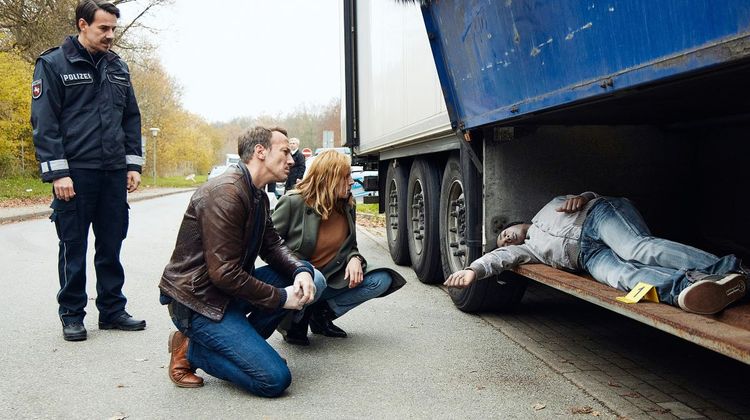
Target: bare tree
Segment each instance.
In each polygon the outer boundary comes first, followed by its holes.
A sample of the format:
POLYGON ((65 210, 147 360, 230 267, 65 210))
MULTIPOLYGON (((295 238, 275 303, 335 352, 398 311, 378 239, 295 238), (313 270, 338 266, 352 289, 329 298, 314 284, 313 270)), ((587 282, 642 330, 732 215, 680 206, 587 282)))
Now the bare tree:
MULTIPOLYGON (((0 51, 14 51, 27 61, 33 63, 38 55, 46 49, 60 44, 65 36, 76 32, 74 19, 75 15, 75 10, 78 0, 0 0, 0 51)), ((125 22, 120 22, 122 29, 118 31, 117 38, 115 44, 118 48, 126 50, 136 50, 140 47, 140 43, 129 42, 128 34, 137 28, 151 30, 140 23, 143 17, 155 7, 173 3, 174 0, 149 0, 144 2, 139 11, 131 21, 125 22)), ((113 4, 118 5, 132 2, 136 0, 114 0, 113 4)))

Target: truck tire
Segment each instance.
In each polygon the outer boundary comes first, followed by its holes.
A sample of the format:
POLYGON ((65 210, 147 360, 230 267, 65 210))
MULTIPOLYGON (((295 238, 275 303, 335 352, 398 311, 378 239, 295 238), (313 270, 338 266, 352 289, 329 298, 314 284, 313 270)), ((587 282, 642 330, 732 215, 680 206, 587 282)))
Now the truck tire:
POLYGON ((420 281, 427 284, 435 284, 443 281, 440 257, 439 224, 439 205, 441 173, 437 165, 425 159, 418 159, 412 165, 408 182, 407 199, 407 229, 411 266, 420 281))
POLYGON ((463 184, 459 159, 454 156, 447 161, 442 179, 439 211, 440 247, 443 277, 446 278, 451 274, 466 267, 471 262, 466 260, 468 255, 465 237, 466 229, 465 206, 463 184))
POLYGON ((459 310, 470 313, 477 312, 508 312, 514 310, 521 300, 526 289, 529 279, 511 271, 506 271, 497 276, 475 281, 473 285, 465 289, 449 288, 448 292, 455 305, 459 310))
POLYGON ((386 177, 385 192, 386 206, 385 210, 386 222, 386 231, 389 251, 393 261, 399 265, 409 265, 410 263, 408 244, 408 236, 406 233, 408 224, 406 211, 407 203, 407 194, 408 168, 399 162, 394 167, 394 162, 390 162, 388 166, 386 177))

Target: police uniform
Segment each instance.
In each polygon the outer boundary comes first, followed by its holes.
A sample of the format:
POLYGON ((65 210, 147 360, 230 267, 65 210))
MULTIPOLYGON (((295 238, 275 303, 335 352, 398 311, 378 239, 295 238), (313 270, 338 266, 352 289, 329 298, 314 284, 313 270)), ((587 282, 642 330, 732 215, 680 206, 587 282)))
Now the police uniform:
POLYGON ((94 260, 97 278, 97 305, 100 323, 110 322, 125 313, 126 299, 122 292, 124 273, 119 257, 122 242, 127 233, 129 213, 127 201, 127 171, 141 172, 143 162, 140 113, 131 83, 128 67, 116 54, 110 51, 93 56, 80 44, 75 36, 69 36, 61 46, 45 51, 36 61, 32 91, 31 119, 36 156, 40 164, 42 179, 47 183, 63 177, 72 177, 75 197, 68 201, 53 198, 51 219, 55 224, 59 240, 59 268, 60 291, 57 296, 61 321, 66 325, 72 322, 82 322, 87 302, 85 269, 89 225, 93 226, 96 242, 94 260))

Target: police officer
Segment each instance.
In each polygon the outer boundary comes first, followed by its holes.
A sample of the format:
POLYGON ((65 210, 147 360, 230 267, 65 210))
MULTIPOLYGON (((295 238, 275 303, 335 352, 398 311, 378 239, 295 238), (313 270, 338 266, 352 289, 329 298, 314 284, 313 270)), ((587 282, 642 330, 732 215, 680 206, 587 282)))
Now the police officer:
POLYGON ((134 94, 127 65, 110 49, 120 12, 113 4, 100 0, 81 0, 76 9, 76 26, 79 34, 66 38, 61 46, 45 51, 36 61, 32 91, 31 119, 36 156, 40 163, 42 179, 53 184, 52 216, 59 239, 59 316, 63 326, 63 339, 70 341, 84 341, 88 335, 83 323, 87 301, 86 288, 86 255, 89 226, 93 226, 95 236, 96 304, 99 314, 99 329, 144 330, 147 322, 134 319, 125 311, 126 299, 122 292, 124 273, 119 257, 122 242, 127 234, 129 213, 126 194, 139 188, 142 156, 140 112, 134 94))

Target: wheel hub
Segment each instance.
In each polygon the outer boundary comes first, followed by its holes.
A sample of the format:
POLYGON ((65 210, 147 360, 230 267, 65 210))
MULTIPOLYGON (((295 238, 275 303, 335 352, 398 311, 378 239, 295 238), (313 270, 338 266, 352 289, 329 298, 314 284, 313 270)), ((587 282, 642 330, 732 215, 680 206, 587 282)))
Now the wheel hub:
POLYGON ((466 258, 467 254, 466 237, 466 209, 462 185, 457 179, 450 186, 448 199, 449 205, 448 211, 446 216, 447 230, 446 240, 448 245, 449 253, 448 257, 450 266, 453 271, 462 270, 467 264, 466 258))
POLYGON ((422 254, 423 242, 425 230, 424 194, 421 182, 417 181, 414 186, 414 194, 411 207, 412 209, 412 213, 411 224, 413 236, 412 236, 415 247, 416 254, 422 254))
POLYGON ((399 229, 398 222, 398 205, 399 207, 398 198, 398 193, 397 186, 395 181, 391 181, 388 198, 388 228, 391 234, 391 238, 396 238, 399 229))

